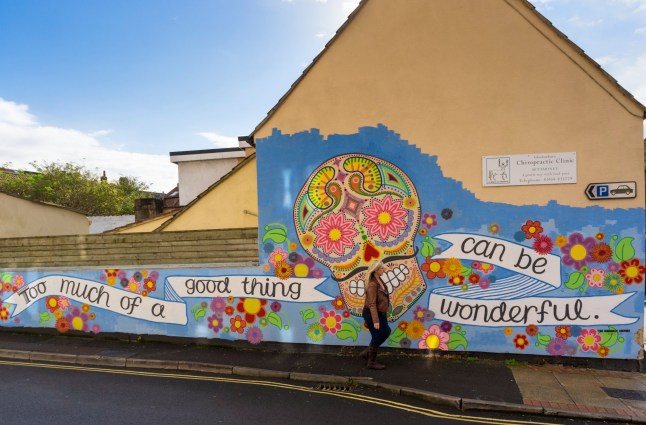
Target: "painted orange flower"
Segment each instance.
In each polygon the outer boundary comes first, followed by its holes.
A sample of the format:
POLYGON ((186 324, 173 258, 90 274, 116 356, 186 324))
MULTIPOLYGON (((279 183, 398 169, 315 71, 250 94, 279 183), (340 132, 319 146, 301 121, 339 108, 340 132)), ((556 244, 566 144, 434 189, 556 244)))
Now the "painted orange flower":
POLYGON ((240 334, 242 334, 247 324, 242 318, 240 315, 236 315, 235 317, 230 319, 231 328, 231 332, 236 332, 240 334))
POLYGON ((555 239, 555 243, 558 247, 562 247, 566 245, 568 241, 566 236, 562 235, 560 235, 555 239))
POLYGON ((440 278, 441 279, 447 277, 443 267, 443 260, 436 260, 431 257, 426 257, 425 262, 421 266, 422 271, 426 272, 426 277, 430 279, 440 278))
POLYGON ((61 333, 65 333, 70 330, 70 325, 67 319, 63 318, 61 318, 56 321, 56 329, 61 333))
POLYGON ((513 331, 514 330, 510 327, 506 327, 505 329, 504 327, 504 334, 508 336, 512 335, 513 331))
POLYGON ((238 303, 236 307, 237 312, 244 314, 244 317, 247 324, 253 324, 257 318, 261 318, 266 316, 266 311, 265 307, 267 303, 267 299, 245 298, 240 298, 238 303))
POLYGON ((416 320, 413 320, 409 322, 405 332, 408 337, 412 339, 417 339, 421 337, 425 330, 425 328, 424 324, 420 321, 416 320))
POLYGON ((58 297, 54 296, 49 296, 51 297, 47 297, 45 303, 48 310, 53 313, 54 312, 58 309, 59 309, 59 302, 58 297))
POLYGON ((345 308, 345 305, 342 298, 340 296, 336 296, 334 300, 331 303, 333 307, 337 310, 341 310, 345 308))
POLYGON ((442 266, 442 269, 446 275, 453 276, 459 275, 463 267, 461 261, 456 258, 450 258, 445 260, 442 266))
POLYGON ((6 307, 2 306, 0 309, 0 320, 5 321, 9 319, 9 313, 6 307))
POLYGON ((408 322, 404 321, 400 321, 397 327, 400 331, 405 332, 408 326, 408 322))
POLYGON ((527 220, 525 224, 520 228, 525 234, 525 238, 528 239, 535 238, 543 232, 543 228, 541 226, 541 222, 537 221, 527 220))
POLYGON ((601 345, 600 345, 596 352, 601 357, 607 357, 609 353, 609 348, 605 346, 601 345))
POLYGON ((557 337, 562 339, 564 340, 568 339, 571 335, 571 327, 569 326, 557 326, 555 327, 556 335, 557 337))

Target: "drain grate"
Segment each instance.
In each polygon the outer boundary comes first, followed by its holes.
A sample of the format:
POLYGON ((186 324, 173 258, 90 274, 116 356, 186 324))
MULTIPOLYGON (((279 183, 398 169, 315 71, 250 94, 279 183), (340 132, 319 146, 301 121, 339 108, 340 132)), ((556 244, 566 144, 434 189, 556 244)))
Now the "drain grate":
POLYGON ((336 384, 330 384, 320 383, 313 387, 313 389, 321 391, 345 392, 350 392, 352 388, 348 385, 336 384))
POLYGON ((622 399, 641 401, 646 401, 646 391, 630 390, 614 388, 602 387, 602 388, 610 397, 622 399))

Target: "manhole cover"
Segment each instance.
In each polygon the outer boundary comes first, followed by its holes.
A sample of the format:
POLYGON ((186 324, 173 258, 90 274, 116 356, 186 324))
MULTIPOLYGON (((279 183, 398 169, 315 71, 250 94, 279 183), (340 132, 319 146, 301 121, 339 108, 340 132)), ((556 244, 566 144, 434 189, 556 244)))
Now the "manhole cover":
POLYGON ((602 388, 610 397, 622 399, 642 401, 646 401, 646 391, 630 390, 614 388, 602 387, 602 388))

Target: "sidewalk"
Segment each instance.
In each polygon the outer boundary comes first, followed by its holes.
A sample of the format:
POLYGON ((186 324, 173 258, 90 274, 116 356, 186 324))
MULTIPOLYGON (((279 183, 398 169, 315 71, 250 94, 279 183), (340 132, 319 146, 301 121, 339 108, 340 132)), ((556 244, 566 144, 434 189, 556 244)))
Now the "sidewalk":
POLYGON ((646 423, 646 373, 610 371, 548 365, 507 365, 503 362, 483 359, 467 358, 461 359, 385 350, 379 359, 389 366, 383 371, 368 370, 358 355, 362 347, 315 346, 272 343, 263 343, 258 346, 209 340, 205 345, 198 345, 175 339, 173 343, 148 341, 132 342, 115 339, 24 333, 5 328, 0 331, 0 358, 41 362, 56 362, 92 366, 111 366, 131 368, 149 368, 288 379, 327 384, 354 384, 375 387, 388 392, 414 397, 436 404, 451 406, 463 410, 495 410, 533 414, 639 423, 646 423))

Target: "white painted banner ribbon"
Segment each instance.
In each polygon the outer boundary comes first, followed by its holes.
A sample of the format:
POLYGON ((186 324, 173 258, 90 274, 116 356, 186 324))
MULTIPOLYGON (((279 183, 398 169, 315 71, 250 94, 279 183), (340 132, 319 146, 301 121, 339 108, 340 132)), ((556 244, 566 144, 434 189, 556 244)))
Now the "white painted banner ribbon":
POLYGON ((21 288, 3 302, 15 305, 12 316, 18 315, 38 300, 51 296, 64 296, 76 301, 111 311, 126 316, 154 322, 185 325, 187 321, 187 306, 181 299, 196 297, 244 297, 270 299, 294 302, 320 302, 332 300, 332 298, 315 289, 320 284, 327 278, 292 278, 276 281, 267 276, 249 276, 167 277, 166 294, 171 295, 172 301, 149 297, 91 280, 59 275, 52 275, 37 279, 21 288))

